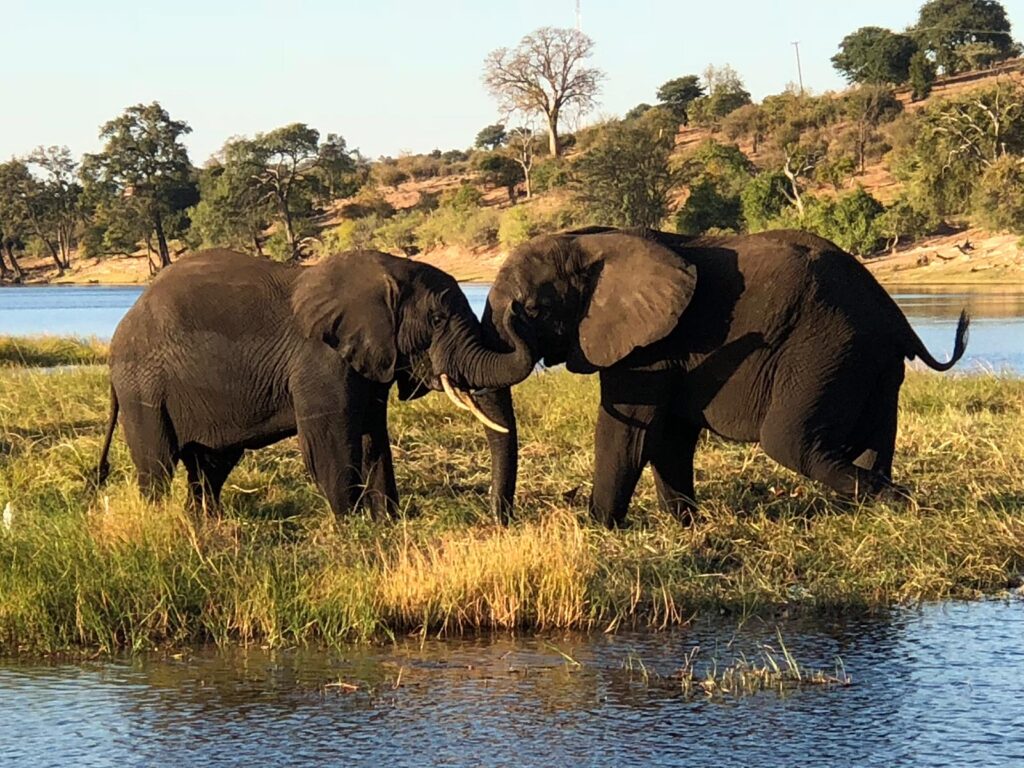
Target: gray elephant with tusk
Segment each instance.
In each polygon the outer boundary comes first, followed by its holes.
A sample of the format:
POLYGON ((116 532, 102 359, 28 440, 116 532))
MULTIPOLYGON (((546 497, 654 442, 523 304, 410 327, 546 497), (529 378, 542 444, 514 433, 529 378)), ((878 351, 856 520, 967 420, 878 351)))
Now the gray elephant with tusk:
POLYGON ((399 506, 387 426, 388 394, 395 383, 401 400, 416 398, 433 389, 445 391, 460 408, 468 408, 492 431, 505 428, 482 414, 466 390, 508 386, 528 376, 534 364, 528 345, 517 341, 510 352, 497 352, 483 345, 478 321, 454 278, 431 266, 373 251, 355 251, 332 256, 311 267, 288 266, 226 250, 210 250, 184 258, 158 275, 117 327, 110 349, 112 411, 97 473, 101 483, 109 472, 108 451, 118 420, 122 424, 143 493, 153 498, 165 492, 179 459, 187 471, 191 503, 197 508, 216 509, 225 479, 244 453, 296 434, 309 471, 336 514, 345 513, 366 497, 374 514, 395 512, 399 506))
MULTIPOLYGON (((499 321, 517 304, 518 326, 547 365, 563 363, 574 373, 599 373, 600 385, 591 512, 608 526, 623 525, 632 494, 644 466, 651 464, 662 505, 686 522, 695 508, 693 461, 700 432, 706 429, 728 439, 760 443, 765 452, 780 463, 850 498, 902 498, 906 493, 892 481, 898 400, 906 359, 918 358, 934 370, 949 370, 965 352, 969 320, 961 315, 949 362, 939 362, 930 354, 891 298, 856 259, 821 237, 798 231, 777 231, 745 236, 690 238, 657 231, 591 229, 537 237, 516 249, 503 264, 489 294, 483 321, 486 344, 516 350, 518 342, 499 321)), ((499 517, 508 520, 517 475, 517 438, 511 391, 500 387, 478 398, 481 408, 510 431, 488 435, 492 456, 492 502, 499 517)))

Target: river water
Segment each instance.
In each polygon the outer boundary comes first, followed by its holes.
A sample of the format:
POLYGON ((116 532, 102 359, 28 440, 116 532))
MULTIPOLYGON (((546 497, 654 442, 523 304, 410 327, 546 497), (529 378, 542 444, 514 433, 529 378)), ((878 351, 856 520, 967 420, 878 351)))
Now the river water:
MULTIPOLYGON (((964 306, 972 313, 973 322, 967 354, 956 370, 1024 373, 1024 289, 1017 287, 958 288, 954 287, 910 288, 897 287, 889 289, 935 357, 943 359, 951 352, 957 319, 964 306)), ((42 334, 110 337, 118 322, 142 292, 139 286, 29 286, 0 288, 0 335, 37 335, 42 334)), ((487 284, 463 284, 463 289, 478 312, 482 311, 488 288, 487 284)))
POLYGON ((1006 600, 932 606, 875 619, 745 624, 705 622, 670 633, 400 643, 392 647, 356 647, 335 653, 311 651, 194 650, 180 657, 143 657, 69 664, 0 663, 0 764, 7 766, 249 766, 253 765, 450 766, 999 766, 1024 764, 1024 598, 1006 600), (714 698, 682 695, 674 685, 645 681, 643 674, 669 676, 696 646, 704 663, 757 657, 765 644, 779 650, 778 635, 801 663, 834 672, 840 661, 853 684, 714 698))

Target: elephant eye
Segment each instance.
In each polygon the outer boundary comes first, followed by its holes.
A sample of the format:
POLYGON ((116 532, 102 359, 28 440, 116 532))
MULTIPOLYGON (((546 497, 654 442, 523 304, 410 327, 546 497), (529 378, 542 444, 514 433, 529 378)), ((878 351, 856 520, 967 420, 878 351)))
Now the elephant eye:
POLYGON ((429 320, 432 329, 437 330, 444 326, 447 320, 446 315, 440 312, 435 311, 430 313, 429 320))

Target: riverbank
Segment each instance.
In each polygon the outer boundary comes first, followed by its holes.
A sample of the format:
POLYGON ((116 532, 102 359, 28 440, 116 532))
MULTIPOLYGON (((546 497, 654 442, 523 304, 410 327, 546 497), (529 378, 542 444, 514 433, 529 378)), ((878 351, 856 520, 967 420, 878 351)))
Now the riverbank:
MULTIPOLYGON (((926 238, 892 255, 876 256, 864 262, 867 267, 882 283, 918 285, 974 284, 979 285, 1024 285, 1024 249, 1017 235, 994 235, 978 229, 970 229, 954 234, 926 238)), ((23 260, 27 284, 79 284, 122 285, 145 284, 150 280, 149 260, 145 255, 73 260, 71 269, 61 276, 47 259, 23 260)), ((462 282, 492 282, 508 253, 499 247, 472 250, 455 247, 444 247, 413 257, 444 270, 462 282)))
POLYGON ((135 491, 133 469, 121 436, 114 441, 112 478, 99 494, 89 490, 109 408, 105 368, 94 366, 46 372, 17 368, 0 369, 0 508, 8 508, 0 530, 0 652, 54 652, 67 649, 132 650, 206 642, 278 646, 387 639, 407 633, 453 635, 483 631, 656 628, 678 625, 707 610, 741 615, 875 610, 897 603, 978 596, 1018 586, 1024 569, 1024 505, 1019 468, 1024 465, 1024 381, 987 376, 953 377, 911 372, 903 392, 896 476, 916 491, 918 503, 905 509, 876 505, 844 508, 825 492, 778 466, 754 447, 704 440, 697 459, 701 517, 693 527, 682 527, 659 512, 649 476, 642 480, 631 513, 634 529, 610 533, 588 523, 583 500, 589 480, 597 380, 558 372, 535 376, 517 389, 522 439, 519 522, 507 530, 492 524, 487 512, 489 461, 479 426, 436 396, 393 407, 390 425, 405 516, 396 523, 376 523, 359 514, 336 523, 308 479, 294 440, 249 454, 229 480, 223 520, 194 522, 183 513, 184 478, 176 478, 173 497, 163 504, 146 505, 135 491))

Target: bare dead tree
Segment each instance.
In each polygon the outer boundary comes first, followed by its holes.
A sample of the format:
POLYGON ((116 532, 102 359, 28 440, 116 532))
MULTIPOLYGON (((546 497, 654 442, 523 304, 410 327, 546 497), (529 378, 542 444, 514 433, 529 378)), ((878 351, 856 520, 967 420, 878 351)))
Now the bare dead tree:
POLYGON ((500 48, 493 51, 485 58, 483 80, 490 93, 499 100, 502 110, 509 113, 515 111, 544 116, 548 130, 550 155, 559 158, 561 151, 558 129, 560 118, 581 115, 593 109, 604 75, 599 69, 584 66, 584 61, 591 56, 594 44, 589 37, 574 29, 542 27, 521 40, 515 48, 500 48))

